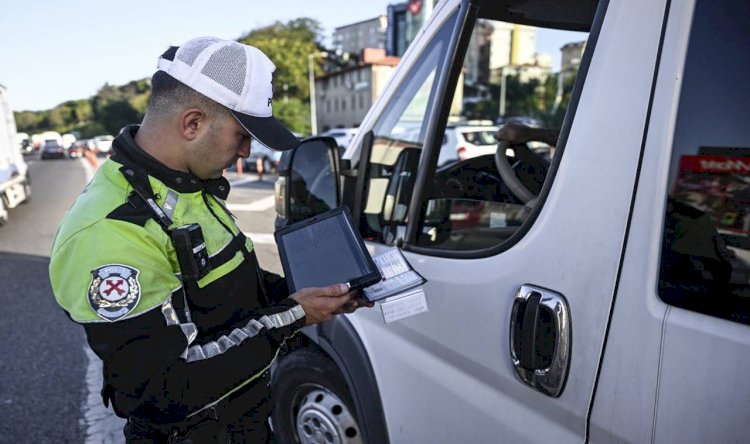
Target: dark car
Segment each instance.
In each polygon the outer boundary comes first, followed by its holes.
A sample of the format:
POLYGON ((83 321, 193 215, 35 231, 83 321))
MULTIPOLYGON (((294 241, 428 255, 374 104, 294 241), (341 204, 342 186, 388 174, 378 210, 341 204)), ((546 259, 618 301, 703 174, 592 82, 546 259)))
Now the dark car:
POLYGON ((40 150, 40 159, 61 158, 66 158, 67 156, 65 148, 56 140, 46 140, 40 150))

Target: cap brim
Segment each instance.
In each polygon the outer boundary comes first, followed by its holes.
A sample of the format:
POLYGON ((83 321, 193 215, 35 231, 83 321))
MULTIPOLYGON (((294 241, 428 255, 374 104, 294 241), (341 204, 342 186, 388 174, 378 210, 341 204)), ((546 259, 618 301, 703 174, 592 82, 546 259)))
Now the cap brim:
POLYGON ((300 140, 296 137, 283 125, 273 117, 259 117, 251 116, 230 110, 239 123, 251 134, 251 136, 267 147, 277 151, 284 151, 294 149, 300 144, 300 140))

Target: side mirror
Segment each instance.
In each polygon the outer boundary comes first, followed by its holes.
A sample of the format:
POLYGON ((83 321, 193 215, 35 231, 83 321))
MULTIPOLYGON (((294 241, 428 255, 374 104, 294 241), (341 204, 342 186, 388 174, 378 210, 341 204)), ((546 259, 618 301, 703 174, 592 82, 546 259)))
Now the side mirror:
POLYGON ((329 137, 316 137, 307 139, 296 148, 283 154, 279 164, 279 176, 275 185, 276 210, 277 214, 276 227, 280 228, 286 225, 303 220, 339 206, 339 167, 340 151, 334 139, 329 137))

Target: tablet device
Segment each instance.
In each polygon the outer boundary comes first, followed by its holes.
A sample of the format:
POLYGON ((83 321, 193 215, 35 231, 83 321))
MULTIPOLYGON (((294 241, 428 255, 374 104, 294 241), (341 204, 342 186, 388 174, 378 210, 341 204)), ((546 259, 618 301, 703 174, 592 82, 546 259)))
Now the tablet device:
POLYGON ((340 207, 281 229, 274 233, 282 265, 290 293, 309 287, 324 287, 339 283, 348 283, 352 289, 364 288, 381 280, 381 276, 353 222, 352 217, 347 207, 340 207))

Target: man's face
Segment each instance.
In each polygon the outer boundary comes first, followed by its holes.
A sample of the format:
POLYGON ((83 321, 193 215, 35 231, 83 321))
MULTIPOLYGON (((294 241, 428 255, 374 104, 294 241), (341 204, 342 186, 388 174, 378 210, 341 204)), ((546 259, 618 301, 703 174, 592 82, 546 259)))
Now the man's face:
POLYGON ((188 152, 190 172, 200 179, 218 178, 222 176, 223 170, 229 166, 235 165, 239 158, 245 158, 249 156, 251 135, 230 115, 226 114, 211 119, 206 130, 195 142, 188 152))

